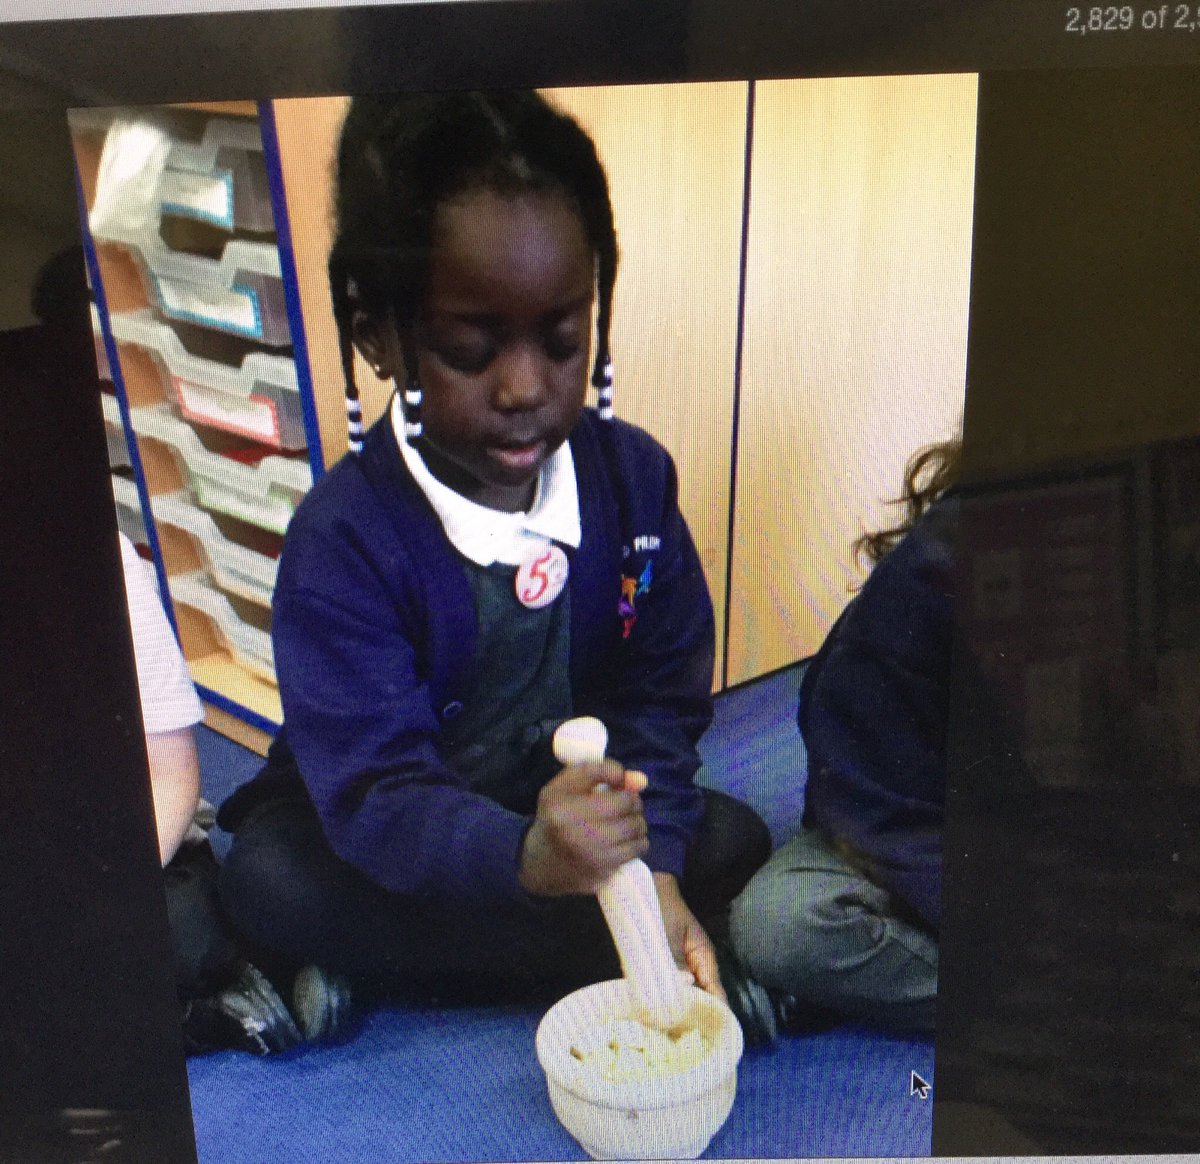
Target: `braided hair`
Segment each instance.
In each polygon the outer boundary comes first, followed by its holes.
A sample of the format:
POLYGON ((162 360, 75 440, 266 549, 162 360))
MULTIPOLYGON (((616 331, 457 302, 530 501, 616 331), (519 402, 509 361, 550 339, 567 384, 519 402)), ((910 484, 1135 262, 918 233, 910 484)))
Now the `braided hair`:
POLYGON ((425 293, 436 213, 440 205, 462 194, 486 190, 513 196, 532 192, 560 194, 570 200, 578 212, 596 261, 597 332, 592 384, 601 391, 601 412, 612 399, 609 335, 618 253, 607 179, 591 139, 575 120, 555 109, 538 93, 500 91, 355 97, 342 128, 337 160, 336 233, 329 260, 329 279, 345 386, 351 452, 362 449, 361 407, 354 372, 353 320, 357 310, 380 320, 393 313, 409 378, 416 376, 415 327, 425 293))

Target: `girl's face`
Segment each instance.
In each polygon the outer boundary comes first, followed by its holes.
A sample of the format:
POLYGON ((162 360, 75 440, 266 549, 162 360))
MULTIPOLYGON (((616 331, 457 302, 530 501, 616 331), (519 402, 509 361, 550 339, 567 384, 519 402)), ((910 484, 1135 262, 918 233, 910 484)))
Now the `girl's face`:
MULTIPOLYGON (((553 194, 503 195, 484 189, 444 203, 436 214, 427 292, 415 333, 424 430, 421 450, 431 471, 448 486, 483 506, 511 512, 529 507, 539 470, 574 428, 585 399, 594 290, 594 259, 579 214, 567 198, 553 194)), ((398 339, 392 330, 394 369, 400 371, 398 339)))

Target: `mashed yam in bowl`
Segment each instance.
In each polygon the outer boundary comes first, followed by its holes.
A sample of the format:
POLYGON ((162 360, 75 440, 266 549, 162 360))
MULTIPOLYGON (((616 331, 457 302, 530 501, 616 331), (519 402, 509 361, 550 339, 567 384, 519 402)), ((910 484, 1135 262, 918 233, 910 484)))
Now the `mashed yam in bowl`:
POLYGON ((611 1159, 694 1158, 702 1153, 730 1113, 736 1090, 736 1072, 743 1048, 742 1031, 728 1006, 695 987, 689 987, 694 1004, 688 1021, 672 1032, 653 1031, 637 1020, 628 984, 624 979, 598 983, 568 995, 548 1011, 537 1031, 535 1051, 546 1075, 551 1103, 558 1118, 591 1157, 611 1159))
POLYGON ((635 1018, 612 1020, 577 1040, 570 1048, 572 1055, 582 1063, 587 1071, 596 1073, 600 1078, 614 1083, 663 1077, 681 1072, 697 1065, 709 1052, 709 1045, 696 1027, 686 1028, 677 1036, 653 1029, 635 1018))

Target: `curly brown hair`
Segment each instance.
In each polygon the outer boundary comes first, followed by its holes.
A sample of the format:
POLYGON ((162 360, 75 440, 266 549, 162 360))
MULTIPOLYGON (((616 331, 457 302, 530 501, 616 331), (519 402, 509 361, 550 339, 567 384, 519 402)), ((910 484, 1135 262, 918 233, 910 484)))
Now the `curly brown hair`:
POLYGON ((903 494, 889 503, 905 506, 905 517, 898 525, 871 533, 865 533, 853 544, 854 559, 866 558, 872 566, 882 560, 920 520, 933 504, 956 482, 962 447, 961 437, 957 437, 927 446, 915 452, 906 465, 903 494))

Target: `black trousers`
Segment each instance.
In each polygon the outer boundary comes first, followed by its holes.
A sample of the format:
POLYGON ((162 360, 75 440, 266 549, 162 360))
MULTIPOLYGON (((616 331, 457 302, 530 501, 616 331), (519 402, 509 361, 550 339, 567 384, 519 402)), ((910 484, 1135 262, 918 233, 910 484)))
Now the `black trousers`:
MULTIPOLYGON (((619 961, 595 897, 574 896, 486 907, 450 906, 387 892, 332 853, 315 812, 308 800, 294 797, 258 805, 239 825, 232 849, 221 870, 221 899, 235 927, 258 947, 253 958, 280 973, 309 961, 346 976, 369 995, 481 1001, 522 998, 620 975, 619 961)), ((752 809, 726 795, 705 790, 705 816, 687 854, 681 889, 690 908, 703 923, 719 925, 731 902, 770 854, 770 833, 752 809)))
POLYGON ((227 985, 235 973, 239 952, 219 900, 217 860, 208 842, 182 845, 163 871, 168 918, 173 944, 177 992, 182 1002, 214 993, 227 985))

